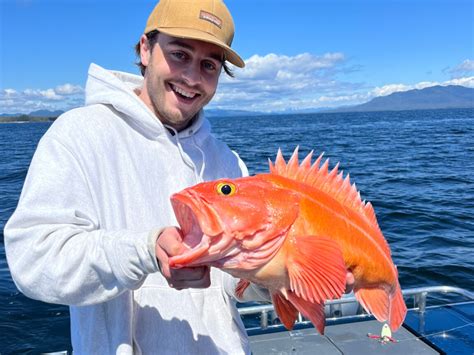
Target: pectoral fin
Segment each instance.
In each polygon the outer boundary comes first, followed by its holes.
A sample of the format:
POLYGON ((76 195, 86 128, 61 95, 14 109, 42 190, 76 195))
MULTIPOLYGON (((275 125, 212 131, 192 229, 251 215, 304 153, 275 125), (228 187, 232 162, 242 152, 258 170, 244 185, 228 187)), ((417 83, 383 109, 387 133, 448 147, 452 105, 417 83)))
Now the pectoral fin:
POLYGON ((295 236, 290 238, 285 242, 284 247, 288 255, 287 262, 287 266, 290 282, 290 288, 295 294, 295 295, 313 303, 323 304, 325 300, 340 298, 345 290, 346 276, 346 268, 340 248, 337 242, 330 238, 308 235, 310 236, 295 236))

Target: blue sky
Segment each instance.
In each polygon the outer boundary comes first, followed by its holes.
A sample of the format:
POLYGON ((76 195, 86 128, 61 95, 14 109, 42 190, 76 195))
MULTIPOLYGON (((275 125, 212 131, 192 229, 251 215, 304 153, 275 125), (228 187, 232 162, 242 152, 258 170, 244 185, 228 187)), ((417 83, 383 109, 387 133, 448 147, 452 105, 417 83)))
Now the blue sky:
MULTIPOLYGON (((340 106, 365 102, 376 96, 427 86, 455 84, 474 87, 474 0, 293 0, 289 1, 269 0, 227 0, 226 4, 232 12, 236 26, 236 32, 233 47, 244 59, 247 65, 243 70, 235 69, 236 79, 222 77, 215 99, 208 108, 278 111, 340 106)), ((133 47, 143 31, 147 16, 154 6, 155 1, 93 0, 0 0, 0 70, 0 113, 29 112, 38 109, 65 109, 82 104, 88 66, 92 61, 106 68, 137 73, 133 47)))

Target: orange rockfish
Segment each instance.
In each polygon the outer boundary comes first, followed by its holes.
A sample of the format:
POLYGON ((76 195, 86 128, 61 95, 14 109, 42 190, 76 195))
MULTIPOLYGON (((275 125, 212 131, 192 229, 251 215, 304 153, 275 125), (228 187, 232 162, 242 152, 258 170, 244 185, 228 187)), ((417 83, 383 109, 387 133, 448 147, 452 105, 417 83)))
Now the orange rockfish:
POLYGON ((171 201, 186 244, 190 249, 180 255, 170 258, 170 266, 177 268, 187 266, 208 265, 218 267, 234 276, 242 279, 237 287, 237 294, 242 294, 250 281, 269 289, 276 312, 285 327, 291 330, 299 312, 313 323, 321 334, 324 330, 324 301, 341 297, 344 292, 347 270, 352 272, 355 280, 354 291, 356 297, 366 311, 374 315, 380 321, 387 321, 394 332, 399 328, 406 316, 406 309, 398 279, 397 269, 392 260, 389 247, 378 225, 372 205, 362 201, 355 185, 351 185, 348 174, 344 179, 337 166, 332 171, 328 171, 328 160, 320 167, 322 155, 311 165, 311 152, 299 165, 297 148, 287 164, 279 151, 274 165, 270 160, 270 173, 235 179, 223 179, 199 184, 172 195, 171 201))

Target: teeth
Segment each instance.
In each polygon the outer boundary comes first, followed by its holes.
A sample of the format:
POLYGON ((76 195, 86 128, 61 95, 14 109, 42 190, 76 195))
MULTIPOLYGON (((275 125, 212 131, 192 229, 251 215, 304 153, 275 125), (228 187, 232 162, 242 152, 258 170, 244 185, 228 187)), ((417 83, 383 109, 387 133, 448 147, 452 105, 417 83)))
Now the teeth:
POLYGON ((196 94, 194 93, 187 92, 182 89, 179 88, 173 85, 172 84, 172 89, 176 92, 183 96, 188 98, 192 98, 196 96, 196 94))

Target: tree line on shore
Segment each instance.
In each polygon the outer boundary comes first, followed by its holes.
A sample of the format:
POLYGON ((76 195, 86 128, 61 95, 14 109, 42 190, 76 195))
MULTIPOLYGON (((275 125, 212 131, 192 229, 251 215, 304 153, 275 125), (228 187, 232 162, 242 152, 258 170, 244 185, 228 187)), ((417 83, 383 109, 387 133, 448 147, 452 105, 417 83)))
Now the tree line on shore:
POLYGON ((15 116, 1 117, 0 118, 0 123, 4 123, 23 122, 50 122, 54 121, 57 117, 46 117, 32 116, 25 114, 21 115, 15 116))

